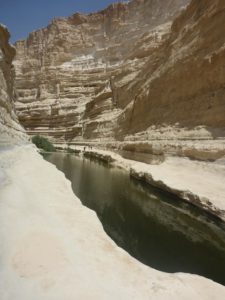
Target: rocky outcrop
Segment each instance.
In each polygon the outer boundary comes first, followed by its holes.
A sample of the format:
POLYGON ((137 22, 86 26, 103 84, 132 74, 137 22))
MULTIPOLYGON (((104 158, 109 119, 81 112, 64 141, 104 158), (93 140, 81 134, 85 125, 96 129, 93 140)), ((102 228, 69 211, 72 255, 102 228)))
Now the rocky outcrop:
MULTIPOLYGON (((111 239, 107 237, 96 215, 88 209, 82 206, 78 198, 73 194, 70 183, 55 167, 43 160, 32 145, 23 145, 19 147, 7 147, 20 143, 26 142, 26 137, 15 115, 13 102, 16 98, 14 93, 13 83, 14 73, 11 63, 15 50, 8 43, 9 34, 5 27, 0 26, 0 122, 0 197, 1 201, 0 218, 0 278, 0 296, 1 300, 30 299, 36 300, 87 299, 148 299, 152 297, 157 300, 174 299, 184 300, 192 298, 206 300, 213 299, 220 300, 224 298, 224 287, 207 279, 198 276, 186 274, 166 274, 147 267, 140 263, 114 244, 111 239), (7 146, 3 150, 1 146, 7 146)), ((27 84, 27 94, 31 93, 27 84)))
POLYGON ((47 28, 31 33, 27 40, 15 43, 18 53, 15 63, 17 76, 16 82, 18 93, 18 101, 16 105, 20 121, 31 135, 38 133, 49 136, 55 143, 70 143, 93 142, 120 150, 132 143, 140 153, 143 142, 148 144, 148 151, 192 158, 203 160, 215 160, 225 156, 224 82, 224 49, 225 39, 221 28, 225 18, 224 11, 225 5, 222 0, 201 2, 196 0, 189 1, 173 0, 168 1, 156 0, 134 0, 127 3, 117 3, 100 12, 87 15, 75 14, 68 18, 55 19, 47 28))
POLYGON ((57 141, 73 141, 87 139, 94 140, 98 139, 107 140, 115 139, 115 134, 117 130, 117 119, 123 115, 127 105, 131 103, 135 94, 133 85, 139 81, 139 74, 149 59, 150 54, 156 50, 163 42, 170 31, 171 22, 177 13, 188 1, 182 0, 171 0, 166 2, 159 0, 135 0, 128 3, 120 3, 114 4, 102 11, 88 15, 75 14, 68 18, 54 19, 48 27, 29 34, 28 40, 16 42, 17 54, 15 63, 17 75, 16 84, 18 93, 17 112, 20 120, 30 134, 39 133, 49 136, 57 141))
POLYGON ((7 28, 0 24, 0 148, 8 146, 12 143, 19 143, 26 138, 25 137, 24 131, 19 124, 15 113, 14 106, 14 98, 15 100, 14 91, 14 69, 12 65, 12 61, 14 57, 16 52, 14 47, 9 44, 9 38, 10 36, 7 28))
MULTIPOLYGON (((159 162, 159 155, 151 155, 148 157, 149 161, 147 162, 137 157, 137 154, 141 149, 146 150, 145 146, 143 143, 132 159, 123 155, 123 152, 118 154, 111 151, 101 150, 97 148, 90 149, 89 147, 74 146, 69 150, 76 152, 83 153, 84 156, 101 161, 109 165, 116 166, 123 168, 129 172, 130 176, 165 192, 176 196, 186 202, 188 202, 213 215, 224 222, 225 220, 225 189, 224 185, 225 171, 225 167, 224 162, 217 161, 216 163, 211 163, 200 161, 196 161, 181 157, 169 157, 163 158, 159 162)), ((60 146, 61 150, 66 150, 66 147, 60 146)), ((141 153, 147 153, 143 151, 141 153)))
POLYGON ((185 300, 189 299, 204 300, 224 300, 225 287, 208 279, 195 275, 178 273, 174 274, 163 273, 146 266, 132 257, 114 243, 105 233, 95 213, 82 205, 79 200, 73 193, 70 182, 53 165, 48 163, 30 146, 22 146, 6 151, 0 155, 0 166, 5 171, 6 183, 0 186, 1 207, 0 212, 0 258, 1 262, 0 271, 0 300, 7 300, 63 300, 85 299, 96 300, 132 299, 143 300, 185 300))
POLYGON ((126 117, 120 118, 120 124, 117 129, 122 136, 133 135, 137 135, 136 138, 140 138, 141 132, 145 137, 149 134, 149 139, 157 135, 156 129, 163 140, 165 133, 169 139, 174 139, 174 132, 178 139, 201 139, 224 139, 225 135, 224 102, 224 84, 225 74, 222 66, 224 63, 224 50, 225 40, 221 30, 221 25, 225 19, 224 9, 225 5, 224 1, 205 1, 203 6, 201 2, 193 0, 190 4, 173 23, 170 36, 154 53, 154 60, 151 56, 139 75, 140 81, 135 86, 135 91, 138 96, 132 101, 132 105, 126 107, 124 112, 126 117), (195 135, 191 130, 195 129, 195 135), (167 129, 169 124, 170 130, 167 129))
POLYGON ((132 107, 126 107, 126 113, 128 116, 124 119, 130 123, 126 125, 125 134, 145 131, 151 126, 155 126, 165 124, 173 125, 177 123, 183 127, 192 127, 204 125, 210 130, 211 127, 213 136, 224 136, 225 122, 223 111, 224 111, 224 84, 225 74, 223 69, 225 48, 225 38, 222 32, 221 25, 224 21, 225 17, 224 9, 225 5, 224 1, 204 1, 204 4, 194 0, 190 4, 173 23, 170 37, 154 52, 154 61, 151 56, 139 75, 140 81, 135 90, 137 95, 132 107))
POLYGON ((8 43, 9 34, 6 28, 0 26, 0 120, 0 197, 1 201, 0 218, 0 278, 0 299, 5 300, 21 299, 25 300, 98 299, 148 299, 152 297, 158 300, 166 299, 170 300, 175 299, 183 300, 191 298, 207 300, 211 299, 220 300, 224 298, 225 287, 203 277, 186 274, 166 274, 145 266, 130 256, 115 244, 105 233, 94 212, 82 206, 78 198, 73 194, 70 182, 52 165, 46 162, 39 154, 32 145, 22 145, 18 147, 10 146, 26 142, 26 137, 18 122, 13 109, 15 96, 13 90, 13 79, 14 73, 11 63, 15 50, 8 43))

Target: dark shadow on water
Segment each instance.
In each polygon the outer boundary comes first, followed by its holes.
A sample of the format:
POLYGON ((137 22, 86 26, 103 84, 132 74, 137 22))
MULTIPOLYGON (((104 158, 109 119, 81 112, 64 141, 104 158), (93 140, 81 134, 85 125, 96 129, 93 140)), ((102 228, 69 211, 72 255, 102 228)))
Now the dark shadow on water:
POLYGON ((164 157, 163 155, 155 155, 147 153, 136 152, 132 151, 120 150, 122 151, 118 151, 118 155, 119 153, 123 158, 132 160, 140 162, 143 162, 149 164, 158 164, 163 162, 165 158, 164 157))
POLYGON ((136 180, 131 180, 128 173, 117 168, 109 168, 104 164, 100 164, 95 161, 68 154, 54 153, 45 158, 56 165, 58 169, 64 172, 67 178, 71 180, 74 192, 81 200, 84 205, 95 210, 107 233, 117 244, 143 263, 161 271, 170 272, 185 272, 197 274, 207 277, 225 285, 225 232, 223 224, 214 218, 191 205, 183 202, 172 196, 145 185, 136 180))

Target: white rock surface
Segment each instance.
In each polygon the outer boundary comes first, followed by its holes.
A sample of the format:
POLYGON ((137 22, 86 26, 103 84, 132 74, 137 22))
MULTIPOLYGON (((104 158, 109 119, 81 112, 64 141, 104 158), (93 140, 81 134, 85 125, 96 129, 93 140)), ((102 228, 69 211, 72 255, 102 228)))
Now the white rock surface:
POLYGON ((87 15, 77 13, 67 18, 55 18, 47 27, 31 33, 27 39, 16 42, 17 53, 15 62, 17 95, 16 108, 19 119, 30 135, 40 134, 47 136, 54 142, 64 142, 98 138, 103 139, 114 140, 118 127, 118 121, 122 118, 128 104, 133 105, 135 95, 141 92, 134 86, 139 85, 140 80, 144 83, 147 79, 138 76, 153 53, 153 64, 155 64, 155 57, 154 53, 165 41, 171 31, 171 23, 189 0, 156 0, 138 1, 134 0, 128 3, 123 1, 115 3, 101 11, 87 15))
POLYGON ((25 143, 27 139, 23 128, 19 125, 18 120, 14 111, 14 69, 11 63, 15 55, 15 48, 9 44, 9 39, 10 35, 7 29, 4 25, 0 24, 0 151, 1 148, 10 146, 12 144, 18 144, 25 143))
MULTIPOLYGON (((179 274, 171 275, 156 271, 141 264, 115 245, 105 233, 94 212, 82 206, 79 200, 74 196, 69 181, 52 165, 43 160, 34 148, 30 145, 25 146, 27 139, 15 116, 14 109, 13 74, 11 66, 11 60, 16 52, 8 44, 9 34, 4 27, 0 26, 0 45, 6 54, 0 66, 0 127, 0 300, 37 300, 114 299, 153 299, 166 300, 175 299, 184 300, 188 299, 223 300, 225 295, 225 287, 211 281, 198 276, 179 274), (16 143, 22 145, 15 147, 16 143)), ((47 107, 51 103, 46 103, 47 107)))
POLYGON ((213 205, 225 212, 225 187, 224 183, 225 175, 225 165, 195 161, 185 158, 170 157, 165 160, 165 162, 160 165, 145 165, 145 167, 138 165, 135 166, 135 169, 140 172, 146 172, 152 175, 155 181, 161 181, 173 189, 184 191, 190 191, 201 198, 205 198, 210 200, 213 205))
MULTIPOLYGON (((94 148, 92 150, 86 147, 86 151, 90 155, 127 169, 134 176, 163 190, 169 191, 183 199, 192 203, 210 212, 224 220, 225 220, 225 187, 224 183, 225 173, 225 165, 223 160, 218 160, 214 162, 207 162, 192 160, 180 157, 166 157, 162 163, 158 164, 149 164, 132 160, 126 159, 118 154, 111 151, 102 150, 94 148)), ((69 148, 83 150, 83 147, 73 146, 69 148)), ((62 148, 67 147, 61 145, 62 148)))
POLYGON ((223 300, 225 296, 225 287, 201 277, 187 274, 166 274, 155 270, 141 264, 115 245, 106 235, 94 212, 82 206, 79 200, 74 196, 69 181, 52 165, 43 160, 41 156, 30 146, 22 146, 0 153, 0 167, 6 178, 0 189, 0 279, 0 300, 35 300, 114 299, 152 299, 171 300, 208 299, 223 300))

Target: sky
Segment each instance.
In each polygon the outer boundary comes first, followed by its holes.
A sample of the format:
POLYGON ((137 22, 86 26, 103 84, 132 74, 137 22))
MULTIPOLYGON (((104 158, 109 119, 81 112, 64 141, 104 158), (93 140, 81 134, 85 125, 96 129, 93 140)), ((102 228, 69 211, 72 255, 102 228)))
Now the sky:
POLYGON ((13 43, 16 41, 27 37, 29 33, 40 28, 47 26, 51 20, 55 17, 62 17, 69 16, 76 12, 88 13, 96 11, 103 9, 113 2, 118 2, 115 0, 49 0, 0 0, 0 22, 7 26, 11 34, 11 42, 13 43))

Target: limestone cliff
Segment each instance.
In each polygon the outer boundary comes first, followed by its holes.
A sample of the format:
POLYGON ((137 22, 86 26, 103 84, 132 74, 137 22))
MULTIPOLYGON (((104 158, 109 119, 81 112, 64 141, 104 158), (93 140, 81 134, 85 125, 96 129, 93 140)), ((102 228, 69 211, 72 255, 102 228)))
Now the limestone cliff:
MULTIPOLYGON (((31 145, 20 147, 7 147, 27 139, 14 113, 14 102, 17 98, 14 91, 14 71, 11 63, 16 51, 8 44, 9 34, 5 27, 0 26, 0 193, 1 204, 0 215, 0 258, 1 264, 0 299, 5 300, 21 299, 25 300, 100 299, 147 299, 152 298, 158 300, 186 299, 219 300, 224 299, 224 287, 205 278, 188 274, 166 274, 147 267, 132 258, 107 237, 95 214, 90 210, 81 205, 80 200, 73 195, 70 182, 52 165, 44 161, 31 145), (4 152, 1 146, 7 146, 4 152)), ((126 114, 129 103, 124 94, 124 105, 120 104, 119 82, 125 86, 131 84, 135 78, 141 78, 136 74, 142 72, 148 59, 148 51, 153 52, 163 43, 160 38, 155 45, 146 43, 146 48, 140 43, 130 50, 136 58, 129 57, 125 63, 118 62, 125 68, 115 66, 112 61, 107 71, 102 72, 102 63, 88 53, 81 57, 65 59, 68 54, 65 49, 57 58, 57 52, 46 50, 45 55, 40 55, 45 47, 52 43, 49 35, 49 44, 35 44, 34 40, 40 35, 48 34, 48 29, 30 35, 31 41, 17 43, 20 59, 16 61, 17 71, 17 81, 19 101, 17 103, 21 121, 35 132, 41 131, 48 135, 61 137, 61 141, 87 137, 86 125, 91 118, 95 103, 107 103, 107 98, 111 99, 111 110, 126 114), (104 74, 114 74, 103 81, 104 74), (81 134, 79 135, 79 124, 83 124, 81 134), (96 68, 88 68, 92 63, 96 68), (33 52, 29 53, 29 46, 33 52)), ((101 108, 95 111, 93 118, 98 118, 98 123, 105 110, 101 108)), ((76 16, 70 20, 76 24, 82 22, 84 17, 76 16)), ((116 128, 112 128, 108 136, 112 139, 116 134, 116 128)), ((157 35, 167 31, 163 25, 157 35)), ((217 192, 221 191, 221 185, 214 186, 217 192)), ((105 132, 99 126, 99 137, 105 132)), ((89 130, 90 138, 94 138, 93 131, 89 130)), ((152 31, 146 39, 152 39, 152 31)), ((109 116, 105 118, 108 122, 113 118, 109 116)), ((124 125, 124 133, 128 128, 124 125)), ((159 171, 164 174, 164 169, 159 171)))
POLYGON ((14 69, 12 65, 12 61, 15 55, 15 48, 9 44, 9 34, 8 30, 4 26, 0 24, 0 148, 10 145, 12 143, 18 143, 25 138, 24 131, 19 124, 14 109, 14 69))
MULTIPOLYGON (((224 299, 225 287, 202 277, 189 274, 166 274, 145 266, 130 256, 115 244, 105 233, 95 213, 83 206, 72 191, 70 182, 53 166, 45 161, 32 145, 17 147, 8 147, 27 140, 14 112, 14 102, 17 98, 14 89, 14 70, 11 63, 16 50, 8 44, 9 34, 5 27, 0 26, 0 201, 0 262, 0 300, 31 299, 35 300, 114 299, 147 299, 152 298, 158 300, 186 299, 219 300, 224 299), (1 146, 6 146, 3 152, 1 146)), ((94 107, 92 102, 101 99, 100 95, 111 94, 113 101, 112 110, 127 111, 119 103, 118 83, 113 76, 106 80, 107 88, 102 83, 102 70, 97 73, 89 69, 89 64, 96 64, 94 58, 86 65, 87 55, 84 60, 72 58, 69 64, 67 60, 57 65, 57 56, 50 66, 47 57, 45 67, 38 67, 39 60, 34 55, 23 61, 17 61, 17 70, 22 72, 17 80, 17 85, 22 87, 18 90, 19 100, 17 106, 21 108, 20 119, 29 121, 29 125, 38 132, 40 125, 46 134, 50 134, 50 128, 55 135, 61 127, 70 138, 68 128, 75 115, 86 123, 94 107), (79 86, 73 76, 80 79, 79 86), (41 116, 45 116, 43 126, 41 122, 41 116), (65 98, 62 98, 62 81, 65 98), (90 79, 92 73, 96 86, 90 79), (92 99, 93 92, 99 95, 92 99), (87 79, 83 76, 88 69, 87 79), (59 72, 62 80, 57 81, 59 72)), ((135 77, 132 72, 122 76, 118 67, 116 75, 127 83, 135 77)), ((221 187, 216 180, 215 191, 221 191, 221 187)), ((99 110, 95 115, 100 119, 103 110, 99 110)), ((28 51, 20 42, 21 51, 28 51)), ((142 44, 134 48, 140 51, 142 44)), ((113 72, 115 67, 110 65, 109 69, 113 72)), ((71 127, 78 126, 79 122, 74 123, 71 127)), ((76 22, 80 23, 80 15, 76 22)), ((111 130, 112 138, 115 131, 111 130)), ((62 142, 66 136, 61 136, 62 142)), ((51 59, 52 52, 48 52, 51 59)), ((44 56, 40 56, 41 62, 44 56)), ((107 100, 103 97, 103 103, 107 100)), ((160 172, 164 174, 164 169, 160 172)))
POLYGON ((123 141, 122 146, 133 141, 133 148, 140 149, 140 142, 147 141, 147 152, 158 153, 164 152, 204 159, 215 159, 225 154, 224 83, 224 47, 225 39, 221 29, 225 18, 224 11, 225 5, 223 0, 201 2, 194 0, 187 6, 188 0, 134 0, 127 3, 117 3, 100 12, 87 15, 75 14, 68 18, 54 19, 48 27, 31 33, 27 40, 17 42, 16 73, 16 83, 18 94, 17 110, 20 120, 30 134, 40 133, 49 136, 56 142, 76 143, 86 141, 103 143, 108 142, 123 141), (192 141, 203 140, 201 144, 192 141))
POLYGON ((125 119, 127 123, 125 132, 134 133, 147 129, 153 125, 169 124, 173 125, 177 123, 181 126, 186 127, 191 127, 203 125, 208 127, 209 131, 216 137, 224 137, 225 131, 225 124, 224 111, 225 107, 224 94, 225 70, 224 72, 225 37, 223 34, 222 25, 225 19, 225 2, 221 0, 217 1, 202 1, 193 0, 187 8, 173 23, 170 37, 161 45, 157 49, 154 53, 154 57, 150 56, 139 76, 140 80, 135 86, 136 98, 135 97, 131 107, 126 107, 126 111, 127 115, 125 119))
POLYGON ((157 0, 144 1, 137 0, 127 3, 120 3, 114 4, 102 11, 88 15, 75 14, 68 18, 54 19, 48 27, 29 34, 28 40, 16 42, 17 54, 16 63, 18 99, 17 107, 20 120, 31 134, 38 132, 54 137, 59 141, 79 139, 114 138, 117 119, 123 112, 126 105, 131 102, 134 94, 131 84, 138 81, 138 74, 148 60, 149 56, 163 41, 170 30, 171 21, 178 11, 187 1, 181 0, 171 0, 167 1, 157 0), (130 90, 125 94, 123 90, 130 90))

